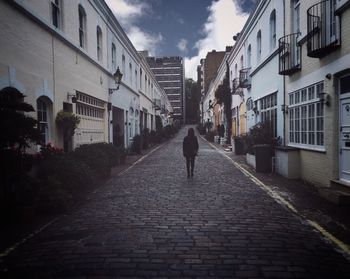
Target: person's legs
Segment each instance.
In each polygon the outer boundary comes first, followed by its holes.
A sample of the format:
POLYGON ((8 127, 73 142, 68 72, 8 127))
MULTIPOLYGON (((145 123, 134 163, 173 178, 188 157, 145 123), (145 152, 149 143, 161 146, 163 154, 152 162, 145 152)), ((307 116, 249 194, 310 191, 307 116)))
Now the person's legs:
POLYGON ((191 165, 191 177, 193 177, 194 168, 195 156, 191 156, 191 161, 190 159, 191 163, 190 161, 191 165))
POLYGON ((188 179, 190 176, 190 161, 191 161, 189 156, 186 156, 186 160, 187 174, 188 179))

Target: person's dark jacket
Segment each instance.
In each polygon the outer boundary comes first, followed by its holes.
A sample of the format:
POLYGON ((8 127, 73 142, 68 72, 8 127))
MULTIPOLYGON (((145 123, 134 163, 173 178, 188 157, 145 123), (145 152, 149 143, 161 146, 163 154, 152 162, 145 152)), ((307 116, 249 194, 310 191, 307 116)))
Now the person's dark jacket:
POLYGON ((186 157, 192 157, 196 155, 197 155, 198 149, 199 149, 198 140, 196 136, 186 136, 183 141, 183 155, 186 157))

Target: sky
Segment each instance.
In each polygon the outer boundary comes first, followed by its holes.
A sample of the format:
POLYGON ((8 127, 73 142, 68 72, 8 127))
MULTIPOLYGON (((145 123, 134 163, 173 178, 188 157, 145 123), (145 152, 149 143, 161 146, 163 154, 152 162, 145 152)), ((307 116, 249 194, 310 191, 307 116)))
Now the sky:
POLYGON ((197 80, 197 65, 199 65, 201 58, 205 58, 207 52, 214 50, 221 51, 225 50, 225 46, 231 46, 234 42, 232 38, 236 33, 240 32, 252 9, 254 8, 256 0, 105 0, 135 47, 137 51, 147 50, 151 56, 182 56, 185 60, 185 77, 197 80))

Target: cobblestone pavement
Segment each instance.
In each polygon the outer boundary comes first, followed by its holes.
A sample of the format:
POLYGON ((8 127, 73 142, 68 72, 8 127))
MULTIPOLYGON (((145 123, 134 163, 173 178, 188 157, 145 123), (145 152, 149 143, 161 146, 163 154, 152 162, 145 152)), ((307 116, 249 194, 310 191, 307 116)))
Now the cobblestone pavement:
POLYGON ((195 178, 186 179, 185 163, 182 154, 182 139, 186 132, 183 128, 178 136, 127 171, 111 180, 90 198, 89 202, 71 214, 61 218, 19 247, 2 260, 0 277, 33 278, 247 278, 350 278, 350 263, 315 231, 298 217, 276 202, 237 169, 225 158, 201 139, 199 155, 196 161, 195 178))

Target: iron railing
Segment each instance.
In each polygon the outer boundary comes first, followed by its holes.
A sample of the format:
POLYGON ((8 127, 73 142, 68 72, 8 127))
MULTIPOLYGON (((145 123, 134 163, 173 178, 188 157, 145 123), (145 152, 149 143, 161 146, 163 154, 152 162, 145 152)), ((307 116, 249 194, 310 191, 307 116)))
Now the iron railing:
POLYGON ((335 14, 336 0, 325 0, 314 5, 310 7, 307 11, 307 53, 309 57, 320 58, 339 47, 340 43, 340 39, 338 22, 338 18, 335 14))
POLYGON ((294 33, 285 36, 279 39, 279 74, 284 75, 289 75, 301 69, 301 49, 300 45, 298 45, 297 41, 300 33, 294 33))

